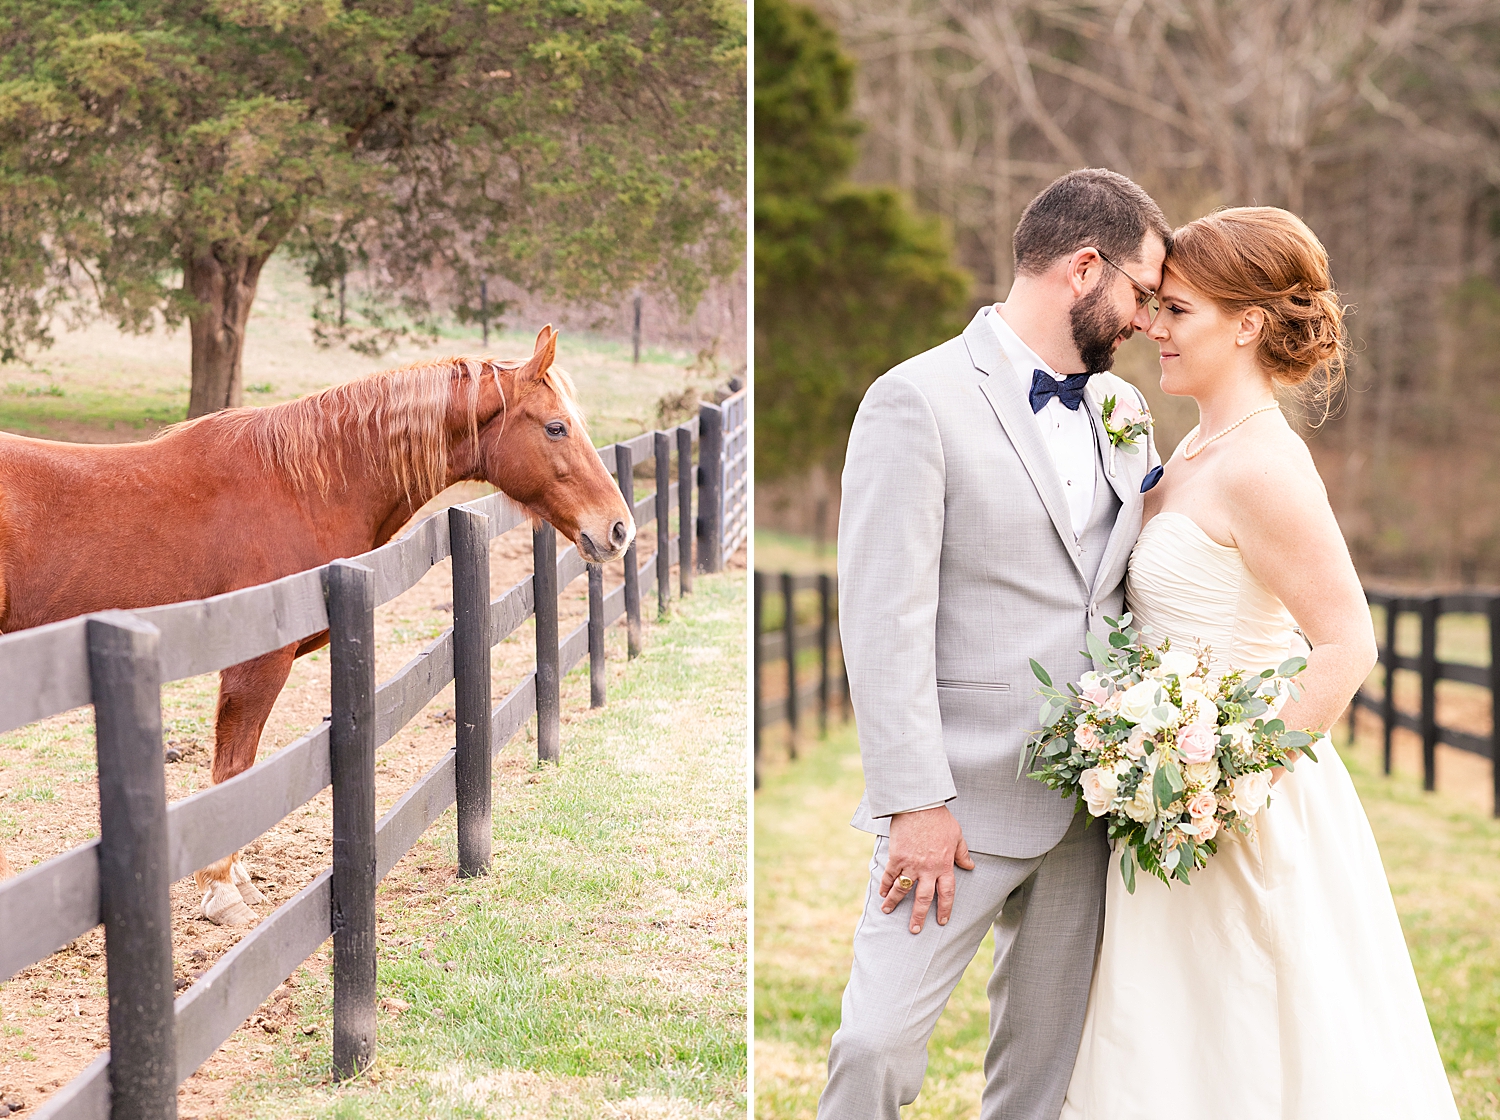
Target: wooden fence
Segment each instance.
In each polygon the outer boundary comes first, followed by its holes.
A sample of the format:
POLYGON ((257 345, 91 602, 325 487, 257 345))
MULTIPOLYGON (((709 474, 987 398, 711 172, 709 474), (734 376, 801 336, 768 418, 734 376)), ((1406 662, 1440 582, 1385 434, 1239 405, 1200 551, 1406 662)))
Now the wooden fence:
POLYGON ((829 715, 834 706, 847 717, 847 683, 844 675, 837 620, 837 578, 828 574, 798 575, 755 571, 753 587, 753 698, 755 755, 758 769, 763 729, 786 721, 791 732, 790 751, 795 759, 796 741, 804 713, 816 712, 820 733, 826 733, 829 715), (810 649, 818 650, 817 677, 810 679, 799 668, 796 655, 810 649), (764 683, 774 673, 784 682, 785 696, 766 702, 764 683), (779 599, 779 619, 774 629, 766 630, 767 592, 779 599), (809 593, 816 593, 816 611, 813 621, 799 621, 809 615, 809 593), (798 610, 798 594, 803 594, 803 611, 798 610))
POLYGON ((1421 735, 1425 790, 1436 789, 1436 748, 1439 742, 1492 760, 1494 814, 1500 818, 1500 764, 1500 721, 1495 702, 1500 693, 1500 595, 1464 593, 1419 597, 1392 595, 1365 589, 1368 602, 1385 610, 1384 631, 1378 662, 1383 668, 1382 695, 1374 698, 1361 689, 1350 708, 1351 729, 1358 707, 1378 714, 1382 721, 1384 771, 1390 773, 1392 762, 1392 734, 1397 726, 1421 735), (1435 688, 1439 680, 1459 681, 1489 689, 1491 705, 1491 731, 1487 737, 1438 725, 1435 688), (1490 657, 1488 666, 1439 661, 1437 651, 1438 618, 1450 614, 1478 614, 1487 618, 1490 657), (1397 671, 1417 672, 1420 682, 1420 708, 1416 714, 1397 709, 1394 684, 1397 671), (1416 657, 1397 654, 1398 619, 1403 614, 1416 614, 1420 620, 1420 647, 1416 657))
POLYGON ((593 704, 603 704, 604 627, 625 616, 632 653, 640 647, 640 584, 654 579, 662 606, 670 598, 669 568, 680 559, 680 593, 690 591, 694 552, 699 571, 718 571, 745 537, 746 411, 742 392, 670 431, 648 433, 600 451, 632 507, 640 531, 655 522, 658 552, 641 566, 631 545, 622 586, 604 596, 601 571, 568 546, 559 556, 550 524, 533 530, 534 574, 490 602, 489 541, 527 519, 499 494, 425 518, 408 534, 365 555, 213 598, 130 612, 105 612, 0 637, 0 733, 90 703, 95 707, 101 836, 0 883, 0 978, 9 978, 104 922, 111 1047, 37 1110, 37 1118, 175 1118, 177 1089, 331 933, 333 938, 333 1060, 335 1077, 347 1077, 369 1065, 375 1050, 375 886, 445 808, 457 800, 459 873, 483 874, 491 856, 490 769, 493 757, 535 713, 540 760, 559 759, 559 678, 588 654, 593 704), (332 715, 308 734, 231 780, 168 805, 165 796, 160 686, 248 660, 324 629, 330 630, 332 715), (254 840, 332 783, 334 863, 268 916, 174 1001, 169 885, 254 840), (373 612, 452 556, 455 624, 384 683, 374 680, 373 612), (374 810, 375 753, 451 681, 455 682, 455 747, 377 822, 374 810), (491 709, 490 649, 535 614, 537 668, 491 709), (560 639, 557 606, 559 592, 588 571, 589 621, 560 639), (636 501, 633 467, 654 457, 656 492, 636 501), (674 500, 687 533, 671 537, 667 520, 674 500))

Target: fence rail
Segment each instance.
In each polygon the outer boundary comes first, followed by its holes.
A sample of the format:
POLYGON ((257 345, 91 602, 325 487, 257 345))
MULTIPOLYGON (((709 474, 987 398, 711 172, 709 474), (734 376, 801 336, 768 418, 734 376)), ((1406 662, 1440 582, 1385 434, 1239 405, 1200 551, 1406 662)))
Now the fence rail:
POLYGON ((1382 721, 1384 771, 1391 772, 1393 731, 1397 726, 1421 735, 1424 789, 1436 789, 1436 749, 1439 742, 1492 760, 1494 814, 1500 818, 1500 731, 1496 701, 1500 694, 1500 594, 1463 593, 1418 597, 1397 595, 1366 589, 1368 603, 1384 608, 1385 622, 1378 662, 1383 667, 1382 696, 1369 696, 1363 688, 1356 694, 1350 709, 1351 727, 1358 708, 1376 713, 1382 721), (1439 680, 1457 681, 1485 688, 1491 693, 1491 732, 1487 736, 1442 726, 1437 722, 1436 685, 1439 680), (1451 614, 1477 614, 1487 618, 1490 660, 1487 666, 1440 661, 1437 654, 1437 625, 1440 617, 1451 614), (1420 709, 1415 713, 1400 711, 1396 705, 1394 682, 1397 671, 1413 671, 1420 676, 1420 709), (1420 645, 1417 657, 1397 654, 1398 621, 1402 614, 1416 614, 1420 620, 1420 645))
POLYGON ((837 624, 837 580, 829 574, 755 573, 753 586, 753 682, 754 740, 757 780, 763 729, 786 722, 791 732, 790 749, 793 758, 803 712, 816 711, 820 732, 826 732, 830 712, 835 706, 847 717, 847 690, 837 624), (775 699, 766 701, 764 685, 778 663, 785 693, 775 699), (797 654, 817 649, 817 676, 809 680, 797 663, 797 654), (780 621, 776 629, 766 630, 767 593, 779 599, 780 621), (809 611, 809 593, 816 593, 816 611, 809 611), (798 611, 799 594, 805 609, 798 611), (813 622, 801 621, 812 613, 813 622))
POLYGON ((656 523, 657 553, 638 565, 634 545, 627 555, 625 583, 604 595, 601 572, 569 547, 559 554, 550 524, 533 529, 533 574, 490 602, 488 542, 527 521, 501 494, 428 516, 405 536, 361 556, 205 600, 83 617, 0 637, 0 733, 90 703, 96 708, 101 836, 0 883, 0 978, 9 978, 104 922, 111 1047, 37 1110, 37 1118, 176 1117, 176 1088, 332 933, 334 940, 334 1073, 346 1077, 369 1064, 375 1049, 375 886, 446 808, 458 801, 459 874, 482 874, 489 862, 491 761, 534 713, 538 718, 538 758, 558 759, 560 676, 589 656, 592 704, 604 704, 604 627, 626 617, 633 657, 640 643, 640 585, 655 585, 662 608, 670 596, 669 569, 679 561, 679 594, 691 591, 693 569, 718 572, 745 537, 748 416, 742 391, 668 432, 650 432, 599 451, 635 512, 638 529, 656 523), (333 712, 317 728, 233 779, 173 803, 165 803, 160 694, 162 684, 237 664, 326 629, 330 631, 333 712), (169 884, 245 846, 331 784, 334 804, 334 864, 263 920, 174 1001, 169 884), (454 624, 384 683, 374 680, 373 613, 451 555, 454 562, 454 624), (374 816, 374 754, 451 681, 455 682, 455 746, 379 819, 374 816), (535 615, 537 668, 491 708, 490 649, 535 615), (585 572, 589 578, 589 619, 566 636, 558 635, 557 596, 585 572), (634 501, 634 465, 655 458, 656 493, 634 501), (667 519, 675 502, 683 533, 670 535, 667 519), (676 482, 668 461, 678 455, 676 482))

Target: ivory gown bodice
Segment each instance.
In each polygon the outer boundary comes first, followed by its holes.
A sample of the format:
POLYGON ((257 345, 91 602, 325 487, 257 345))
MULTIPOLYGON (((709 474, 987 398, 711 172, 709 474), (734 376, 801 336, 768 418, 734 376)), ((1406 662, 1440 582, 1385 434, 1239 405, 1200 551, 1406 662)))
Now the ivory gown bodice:
POLYGON ((1165 637, 1186 648, 1209 647, 1215 674, 1234 668, 1256 671, 1280 665, 1292 650, 1302 648, 1292 617, 1280 601, 1246 566, 1237 548, 1216 543, 1188 515, 1162 511, 1144 526, 1132 551, 1126 582, 1126 602, 1137 627, 1150 626, 1149 641, 1158 645, 1165 637))

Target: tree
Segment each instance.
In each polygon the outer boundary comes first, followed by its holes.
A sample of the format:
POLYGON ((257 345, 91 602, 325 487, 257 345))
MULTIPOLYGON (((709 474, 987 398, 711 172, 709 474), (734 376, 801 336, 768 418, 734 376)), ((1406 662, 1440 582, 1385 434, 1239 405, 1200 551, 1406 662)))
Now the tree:
POLYGON ((853 68, 831 31, 809 10, 783 0, 757 0, 756 9, 756 468, 758 477, 773 478, 840 461, 853 415, 868 384, 888 367, 954 334, 961 326, 968 293, 967 277, 950 263, 951 247, 938 221, 915 214, 898 191, 855 187, 843 181, 856 156, 858 128, 848 111, 853 68))
POLYGON ((355 266, 370 276, 377 299, 420 319, 482 272, 569 298, 595 298, 650 279, 692 304, 710 277, 732 271, 743 224, 745 39, 742 7, 731 0, 682 0, 653 7, 636 0, 198 0, 0 0, 0 346, 7 357, 48 341, 51 318, 82 295, 127 330, 149 330, 158 316, 191 324, 193 416, 240 402, 244 331, 261 270, 272 253, 285 245, 330 293, 355 266))

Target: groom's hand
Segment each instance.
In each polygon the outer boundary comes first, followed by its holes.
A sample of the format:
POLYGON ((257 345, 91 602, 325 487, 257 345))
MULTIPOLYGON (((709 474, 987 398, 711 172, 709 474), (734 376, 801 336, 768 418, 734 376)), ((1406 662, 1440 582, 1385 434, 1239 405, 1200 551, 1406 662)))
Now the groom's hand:
POLYGON ((937 923, 945 926, 951 914, 956 885, 954 866, 972 870, 974 866, 958 823, 944 805, 933 808, 894 815, 891 819, 887 864, 882 877, 880 892, 885 901, 882 907, 884 913, 890 914, 910 892, 915 895, 909 929, 913 934, 920 933, 935 896, 937 900, 937 923), (904 890, 897 880, 904 875, 912 880, 912 885, 904 890))

